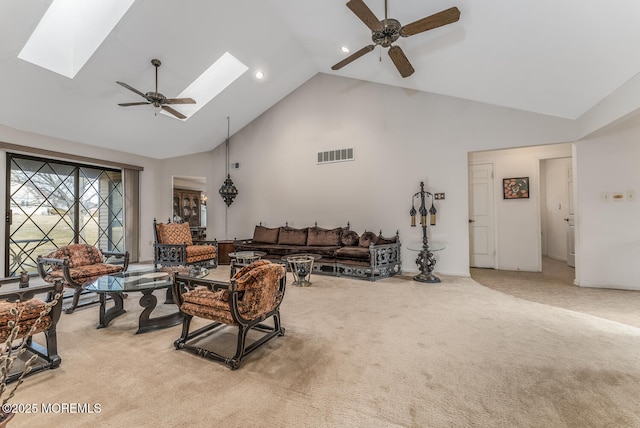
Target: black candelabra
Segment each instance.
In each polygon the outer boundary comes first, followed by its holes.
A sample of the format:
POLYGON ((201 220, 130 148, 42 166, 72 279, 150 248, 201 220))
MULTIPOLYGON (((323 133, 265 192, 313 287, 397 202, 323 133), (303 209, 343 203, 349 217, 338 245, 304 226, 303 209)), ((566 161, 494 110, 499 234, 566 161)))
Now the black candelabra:
POLYGON ((411 226, 416 228, 416 215, 420 214, 420 221, 423 236, 422 241, 422 247, 417 257, 416 262, 421 273, 413 277, 414 281, 433 283, 441 282, 439 278, 433 275, 433 271, 436 263, 435 257, 429 248, 427 229, 427 223, 434 227, 436 223, 436 209, 433 202, 434 195, 424 190, 424 182, 420 182, 420 191, 414 194, 412 198, 412 207, 410 211, 411 221, 411 226), (415 199, 420 197, 420 207, 417 212, 415 208, 415 199), (431 197, 431 206, 427 211, 426 204, 426 198, 431 197))

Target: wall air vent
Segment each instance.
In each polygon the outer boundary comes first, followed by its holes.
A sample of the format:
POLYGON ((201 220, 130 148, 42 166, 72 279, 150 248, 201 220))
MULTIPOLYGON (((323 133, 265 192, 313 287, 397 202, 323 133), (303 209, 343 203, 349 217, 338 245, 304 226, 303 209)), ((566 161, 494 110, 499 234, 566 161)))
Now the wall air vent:
POLYGON ((354 159, 354 148, 347 148, 345 149, 341 149, 319 152, 318 151, 317 158, 317 163, 320 164, 332 163, 336 162, 353 161, 354 159))

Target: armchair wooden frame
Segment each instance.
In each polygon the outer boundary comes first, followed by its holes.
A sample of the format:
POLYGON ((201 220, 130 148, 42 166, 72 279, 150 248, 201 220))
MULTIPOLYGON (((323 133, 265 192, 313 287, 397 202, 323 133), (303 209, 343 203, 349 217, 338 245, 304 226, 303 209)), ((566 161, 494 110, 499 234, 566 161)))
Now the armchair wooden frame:
POLYGON ((276 336, 284 336, 285 328, 281 326, 280 312, 279 308, 285 293, 286 283, 286 270, 278 281, 276 294, 277 298, 274 307, 252 319, 245 318, 240 307, 245 293, 250 290, 238 290, 236 279, 232 279, 228 282, 195 278, 178 274, 174 274, 173 294, 175 303, 181 308, 184 302, 183 293, 202 285, 212 292, 224 292, 228 297, 228 309, 232 321, 207 317, 214 322, 191 332, 189 331, 193 315, 184 312, 183 325, 181 337, 174 342, 175 349, 183 349, 202 357, 224 363, 233 370, 238 369, 244 357, 245 357, 276 336), (236 349, 234 356, 225 356, 193 344, 198 337, 226 326, 237 326, 238 330, 236 349), (248 333, 252 330, 264 333, 259 338, 248 345, 246 343, 248 333), (273 326, 263 323, 269 318, 273 318, 273 326))
MULTIPOLYGON (((51 318, 51 325, 46 329, 42 331, 45 338, 45 346, 33 340, 33 336, 26 337, 18 335, 16 342, 23 339, 26 341, 25 348, 29 353, 37 355, 40 357, 25 376, 30 375, 46 369, 53 369, 58 367, 61 363, 61 359, 58 354, 57 345, 57 338, 56 327, 62 311, 62 298, 59 298, 55 305, 51 307, 49 314, 51 318)), ((26 301, 31 299, 38 295, 46 294, 46 298, 42 302, 50 302, 54 300, 55 294, 62 294, 64 287, 63 283, 59 280, 51 284, 24 287, 24 284, 17 278, 0 278, 0 286, 6 288, 5 286, 12 283, 20 284, 22 288, 12 289, 0 289, 0 300, 17 303, 26 301)), ((10 383, 19 379, 23 373, 22 370, 8 374, 5 382, 10 383)))

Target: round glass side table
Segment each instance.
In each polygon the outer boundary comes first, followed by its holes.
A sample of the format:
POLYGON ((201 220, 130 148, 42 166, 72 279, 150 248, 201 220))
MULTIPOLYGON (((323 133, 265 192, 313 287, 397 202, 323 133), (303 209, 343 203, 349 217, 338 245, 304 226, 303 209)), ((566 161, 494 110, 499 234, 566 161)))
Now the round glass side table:
POLYGON ((238 252, 232 252, 228 253, 231 268, 230 269, 230 277, 234 276, 236 272, 236 268, 245 266, 257 260, 259 260, 267 254, 266 252, 258 251, 240 251, 238 252))
POLYGON ((445 243, 438 241, 434 241, 428 242, 428 248, 425 248, 423 242, 419 241, 408 243, 407 248, 411 251, 415 251, 419 253, 416 259, 416 263, 421 273, 413 277, 415 281, 431 283, 438 283, 442 281, 432 273, 435 267, 436 259, 433 252, 440 251, 445 249, 445 243))
POLYGON ((310 277, 313 267, 314 261, 320 259, 322 256, 315 254, 293 254, 288 256, 283 256, 280 260, 287 262, 289 265, 294 278, 293 285, 300 286, 309 286, 313 283, 310 282, 310 277))

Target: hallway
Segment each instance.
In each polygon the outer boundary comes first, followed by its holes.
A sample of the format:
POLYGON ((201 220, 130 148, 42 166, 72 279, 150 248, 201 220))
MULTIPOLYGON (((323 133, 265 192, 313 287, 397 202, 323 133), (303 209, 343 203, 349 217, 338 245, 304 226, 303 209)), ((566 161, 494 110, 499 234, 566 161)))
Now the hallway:
POLYGON ((640 291, 617 290, 609 289, 584 288, 573 285, 574 275, 574 269, 568 266, 564 262, 543 256, 543 272, 504 271, 491 269, 470 268, 471 277, 479 283, 487 287, 522 299, 592 315, 613 321, 633 326, 640 327, 640 291))

